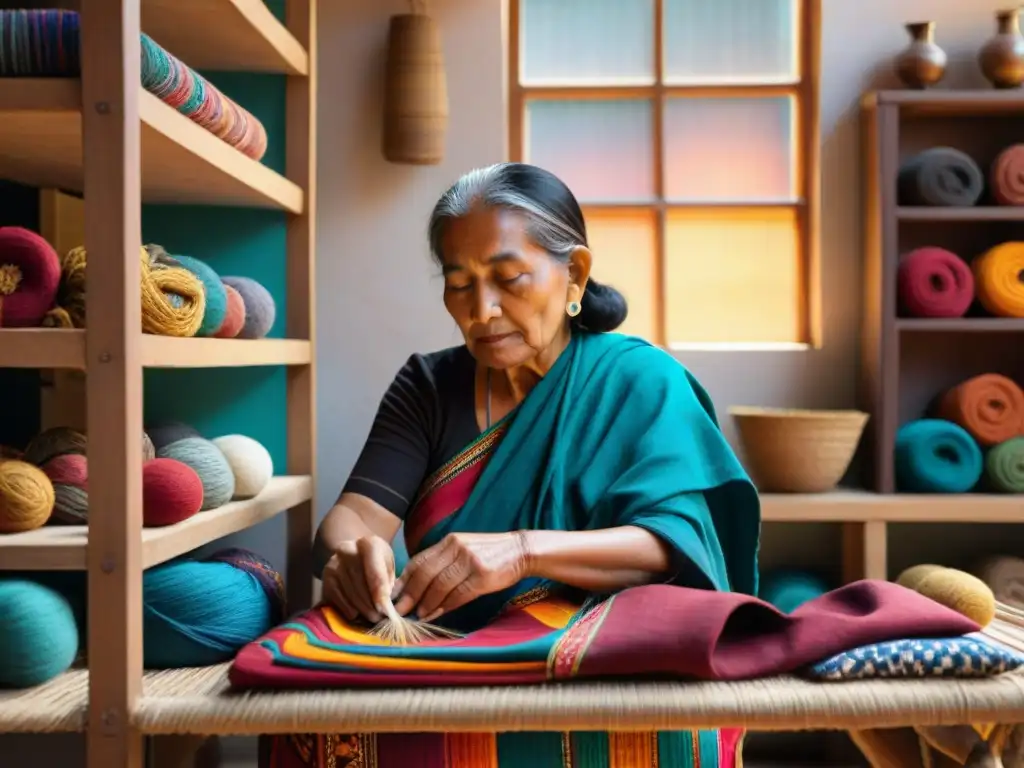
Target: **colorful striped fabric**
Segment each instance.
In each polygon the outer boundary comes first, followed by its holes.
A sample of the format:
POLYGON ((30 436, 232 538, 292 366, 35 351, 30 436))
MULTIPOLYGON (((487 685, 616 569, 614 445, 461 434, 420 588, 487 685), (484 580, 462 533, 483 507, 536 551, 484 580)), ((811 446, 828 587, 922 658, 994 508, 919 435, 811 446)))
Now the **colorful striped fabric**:
MULTIPOLYGON (((161 47, 147 35, 141 34, 141 84, 143 88, 245 155, 257 160, 262 158, 267 148, 267 136, 264 126, 253 115, 226 96, 201 75, 161 47)), ((0 77, 80 77, 79 17, 76 12, 63 10, 0 10, 0 77)))

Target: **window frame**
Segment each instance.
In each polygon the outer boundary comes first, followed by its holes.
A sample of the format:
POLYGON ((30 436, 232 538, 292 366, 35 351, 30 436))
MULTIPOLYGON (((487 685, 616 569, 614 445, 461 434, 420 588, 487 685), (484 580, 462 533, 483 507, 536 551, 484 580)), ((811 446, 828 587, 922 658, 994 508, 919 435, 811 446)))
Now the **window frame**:
MULTIPOLYGON (((669 343, 666 337, 666 232, 669 212, 675 209, 714 211, 736 210, 740 214, 763 208, 792 210, 796 214, 798 251, 797 260, 798 325, 795 346, 821 347, 820 248, 820 130, 821 0, 795 0, 797 13, 796 78, 795 83, 670 85, 664 83, 664 0, 653 0, 653 85, 522 85, 521 80, 521 0, 507 0, 507 78, 508 118, 507 148, 510 161, 524 162, 526 110, 529 100, 575 100, 648 99, 652 105, 653 202, 580 202, 585 214, 590 211, 652 211, 657 225, 654 233, 656 290, 654 314, 657 337, 651 342, 677 348, 707 346, 699 342, 669 343), (709 97, 769 97, 789 96, 793 98, 794 120, 793 154, 795 195, 793 201, 760 203, 670 202, 665 197, 664 152, 664 107, 667 99, 709 97)), ((793 343, 766 344, 736 342, 711 346, 761 347, 770 346, 794 347, 793 343)))

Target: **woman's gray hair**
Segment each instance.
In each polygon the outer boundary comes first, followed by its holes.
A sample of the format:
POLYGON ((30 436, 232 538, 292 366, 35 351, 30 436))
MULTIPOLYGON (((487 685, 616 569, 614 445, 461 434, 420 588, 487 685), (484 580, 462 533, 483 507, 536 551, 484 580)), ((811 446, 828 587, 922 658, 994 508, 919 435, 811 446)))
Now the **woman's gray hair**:
MULTIPOLYGON (((438 263, 443 263, 443 242, 448 224, 464 217, 477 208, 510 210, 523 214, 528 223, 530 239, 556 259, 566 263, 576 247, 588 247, 585 221, 578 202, 565 184, 551 173, 536 166, 519 163, 500 163, 470 171, 457 180, 440 198, 433 209, 428 226, 428 238, 432 255, 438 263)), ((572 320, 576 326, 593 331, 612 331, 626 318, 627 306, 624 297, 614 288, 598 283, 590 278, 582 302, 582 312, 572 320)))

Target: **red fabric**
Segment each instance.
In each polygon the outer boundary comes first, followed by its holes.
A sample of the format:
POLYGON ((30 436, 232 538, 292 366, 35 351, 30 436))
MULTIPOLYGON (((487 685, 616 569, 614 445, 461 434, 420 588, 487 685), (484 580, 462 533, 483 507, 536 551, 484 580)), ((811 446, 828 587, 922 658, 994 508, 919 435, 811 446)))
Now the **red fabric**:
POLYGON ((912 251, 901 259, 898 269, 898 293, 902 311, 909 317, 961 317, 967 312, 974 298, 974 277, 968 265, 954 253, 939 247, 924 247, 912 251))

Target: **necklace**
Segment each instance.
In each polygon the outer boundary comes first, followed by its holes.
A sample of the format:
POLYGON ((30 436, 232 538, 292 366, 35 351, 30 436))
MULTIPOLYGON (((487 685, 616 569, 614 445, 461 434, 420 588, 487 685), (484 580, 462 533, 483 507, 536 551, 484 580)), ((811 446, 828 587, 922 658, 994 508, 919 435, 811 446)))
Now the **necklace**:
POLYGON ((485 407, 486 429, 490 429, 492 420, 491 413, 491 370, 488 366, 486 370, 486 396, 485 407))

